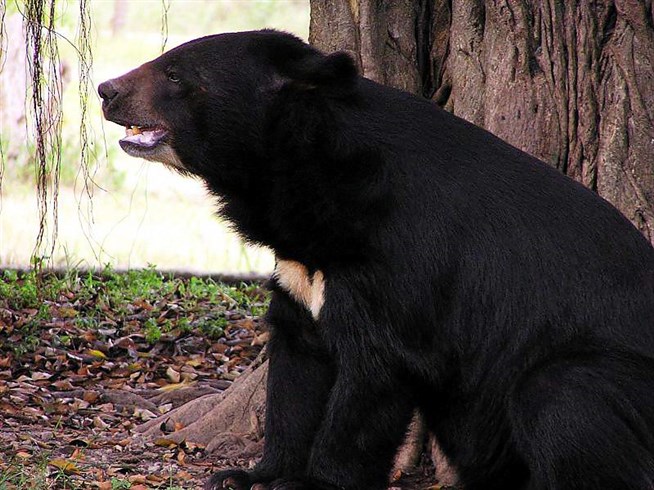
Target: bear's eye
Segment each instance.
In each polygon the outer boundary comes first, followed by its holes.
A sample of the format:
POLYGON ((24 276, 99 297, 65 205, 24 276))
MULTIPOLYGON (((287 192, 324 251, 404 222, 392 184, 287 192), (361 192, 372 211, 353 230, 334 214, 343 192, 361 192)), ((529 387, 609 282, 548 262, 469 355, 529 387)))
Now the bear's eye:
POLYGON ((168 80, 174 83, 178 83, 180 82, 180 78, 178 74, 176 72, 172 72, 172 71, 168 73, 168 80))

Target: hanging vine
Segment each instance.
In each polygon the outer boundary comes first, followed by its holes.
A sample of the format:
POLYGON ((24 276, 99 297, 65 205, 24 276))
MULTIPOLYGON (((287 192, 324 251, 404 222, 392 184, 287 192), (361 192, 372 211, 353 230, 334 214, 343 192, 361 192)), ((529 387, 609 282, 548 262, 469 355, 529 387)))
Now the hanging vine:
MULTIPOLYGON (((62 66, 59 54, 59 41, 63 40, 73 46, 78 56, 80 121, 79 132, 79 170, 83 177, 85 191, 90 196, 93 188, 90 171, 89 130, 87 110, 92 62, 90 31, 91 21, 88 0, 79 0, 78 32, 75 41, 68 40, 58 31, 57 20, 61 17, 56 0, 15 0, 15 10, 22 15, 25 40, 25 56, 28 80, 26 110, 28 117, 28 137, 25 145, 29 155, 29 162, 33 165, 39 217, 37 235, 33 250, 33 265, 38 268, 53 254, 58 234, 58 200, 62 163, 62 99, 63 93, 62 66)), ((0 3, 0 71, 6 61, 4 56, 8 42, 5 18, 9 1, 0 3)), ((6 164, 2 146, 0 144, 0 194, 6 164)))
MULTIPOLYGON (((94 178, 97 167, 92 164, 96 161, 92 146, 93 140, 88 121, 88 102, 92 89, 92 73, 93 57, 91 47, 91 19, 89 2, 85 0, 78 0, 79 6, 77 29, 75 42, 77 50, 78 68, 78 93, 80 110, 79 129, 79 159, 80 163, 77 175, 82 177, 82 194, 87 198, 77 200, 79 222, 81 231, 90 244, 94 242, 90 229, 93 223, 93 196, 96 185, 94 178)), ((93 252, 98 256, 94 247, 93 252)), ((76 186, 78 181, 76 177, 76 186)))
MULTIPOLYGON (((90 0, 78 0, 77 27, 74 41, 65 37, 57 24, 63 18, 62 9, 68 4, 53 0, 0 0, 0 73, 7 61, 8 31, 5 23, 7 12, 17 12, 22 16, 27 82, 27 95, 25 104, 27 137, 24 147, 29 156, 23 160, 33 165, 38 207, 38 229, 32 255, 33 264, 39 268, 53 255, 58 235, 58 200, 62 163, 62 101, 63 93, 62 66, 59 54, 59 42, 69 43, 76 50, 78 69, 79 127, 79 147, 76 184, 81 181, 82 193, 78 202, 78 210, 82 231, 89 241, 93 241, 89 230, 93 222, 93 192, 97 186, 94 180, 96 165, 95 137, 89 123, 88 102, 93 93, 92 72, 93 63, 91 34, 92 30, 91 5, 90 0)), ((161 0, 161 46, 164 51, 168 41, 168 14, 172 0, 161 0)), ((5 152, 7 141, 0 139, 0 207, 7 160, 5 152)))
MULTIPOLYGON (((61 107, 62 85, 59 73, 60 60, 55 29, 55 0, 27 0, 24 19, 26 31, 26 47, 31 88, 31 101, 34 130, 34 160, 39 212, 39 227, 33 257, 43 256, 43 242, 50 217, 52 222, 50 253, 53 251, 58 229, 58 196, 61 161, 61 107)), ((40 265, 40 261, 35 261, 35 265, 40 265)))
MULTIPOLYGON (((6 63, 6 56, 8 43, 5 20, 7 7, 6 2, 1 2, 0 5, 0 71, 1 73, 6 63)), ((0 136, 0 212, 2 208, 1 204, 3 179, 5 168, 5 157, 3 147, 4 142, 0 136)))
POLYGON ((79 131, 80 145, 80 170, 83 176, 84 190, 88 197, 90 203, 93 192, 93 182, 91 170, 90 140, 87 108, 89 95, 91 91, 91 73, 93 61, 91 46, 90 30, 91 26, 90 10, 87 0, 79 0, 79 9, 78 26, 76 40, 79 76, 78 87, 80 111, 79 131))
POLYGON ((169 30, 168 29, 168 16, 169 10, 171 5, 170 0, 162 0, 161 30, 162 44, 162 53, 164 52, 168 41, 169 30))

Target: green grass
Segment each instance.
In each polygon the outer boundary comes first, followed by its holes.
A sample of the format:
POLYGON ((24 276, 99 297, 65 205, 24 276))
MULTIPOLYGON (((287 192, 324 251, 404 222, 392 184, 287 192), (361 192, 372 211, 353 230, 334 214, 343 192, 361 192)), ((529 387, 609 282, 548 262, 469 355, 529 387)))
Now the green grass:
MULTIPOLYGON (((196 277, 185 279, 163 274, 152 267, 119 273, 108 267, 98 272, 80 272, 71 268, 62 278, 47 272, 39 274, 33 270, 22 274, 6 269, 0 277, 0 307, 19 313, 23 319, 19 329, 20 341, 8 341, 4 335, 0 335, 0 351, 11 351, 18 356, 33 351, 38 347, 41 329, 54 317, 67 318, 80 330, 92 329, 101 333, 101 324, 109 320, 122 336, 141 330, 149 344, 157 343, 163 334, 196 332, 213 340, 222 337, 228 324, 226 312, 257 316, 262 315, 267 307, 269 297, 257 285, 242 284, 238 287, 196 277), (176 307, 171 315, 170 304, 176 307)), ((68 346, 74 339, 65 334, 59 334, 56 338, 57 345, 68 346)))
MULTIPOLYGON (((73 479, 62 470, 48 465, 48 453, 41 453, 34 462, 26 463, 18 459, 8 462, 8 470, 0 471, 0 490, 50 490, 54 488, 62 490, 81 490, 90 487, 73 479)), ((127 479, 112 477, 110 481, 111 490, 129 490, 133 484, 127 479)), ((183 487, 174 484, 172 475, 170 481, 166 486, 157 486, 162 490, 183 490, 183 487)))
POLYGON ((36 461, 26 463, 17 458, 13 461, 9 461, 7 465, 9 469, 4 471, 0 471, 0 490, 14 490, 33 489, 38 490, 51 488, 48 484, 48 476, 49 472, 48 465, 48 460, 45 455, 41 455, 36 461))
POLYGON ((111 489, 114 490, 126 490, 130 489, 131 485, 131 483, 127 480, 115 478, 111 478, 111 489))

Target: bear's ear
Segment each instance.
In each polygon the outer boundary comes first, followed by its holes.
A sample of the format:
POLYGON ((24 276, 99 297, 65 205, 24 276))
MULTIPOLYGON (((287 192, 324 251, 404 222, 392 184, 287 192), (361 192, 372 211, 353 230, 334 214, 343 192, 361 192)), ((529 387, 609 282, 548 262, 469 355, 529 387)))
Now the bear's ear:
POLYGON ((342 51, 333 53, 329 55, 317 54, 312 54, 287 65, 288 72, 285 74, 293 81, 311 87, 320 87, 337 89, 341 90, 351 88, 355 83, 358 77, 358 71, 353 58, 347 53, 342 51))
POLYGON ((256 56, 271 66, 275 72, 275 78, 284 85, 299 89, 322 89, 331 92, 347 92, 355 86, 358 79, 358 71, 354 59, 348 53, 341 51, 326 55, 293 35, 273 30, 266 29, 258 32, 253 38, 251 45, 256 56))

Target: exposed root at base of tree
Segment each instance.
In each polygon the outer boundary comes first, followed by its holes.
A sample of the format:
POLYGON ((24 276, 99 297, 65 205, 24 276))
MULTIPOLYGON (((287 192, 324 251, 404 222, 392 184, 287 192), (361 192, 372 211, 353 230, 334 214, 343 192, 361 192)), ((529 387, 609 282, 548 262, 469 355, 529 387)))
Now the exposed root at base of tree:
MULTIPOLYGON (((220 459, 226 461, 243 460, 251 462, 259 457, 263 448, 263 427, 265 407, 266 380, 268 369, 268 362, 263 360, 263 351, 247 370, 224 392, 207 394, 192 400, 155 419, 148 421, 135 429, 142 437, 155 439, 164 438, 176 444, 187 442, 204 446, 207 452, 220 455, 220 459)), ((441 486, 451 486, 456 484, 457 479, 455 471, 450 467, 434 438, 428 436, 422 416, 416 414, 408 429, 406 439, 396 457, 392 475, 394 480, 402 481, 408 475, 412 475, 422 460, 426 452, 437 469, 435 475, 441 486)))
POLYGON ((153 438, 164 437, 176 443, 189 441, 206 447, 207 452, 220 452, 221 456, 228 458, 235 457, 242 457, 244 452, 259 451, 263 434, 263 420, 265 409, 265 388, 268 365, 261 354, 226 392, 203 395, 174 409, 158 418, 142 424, 137 430, 145 437, 153 438))

